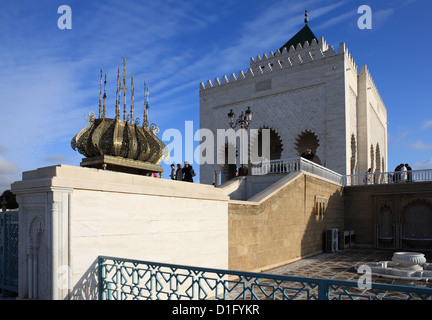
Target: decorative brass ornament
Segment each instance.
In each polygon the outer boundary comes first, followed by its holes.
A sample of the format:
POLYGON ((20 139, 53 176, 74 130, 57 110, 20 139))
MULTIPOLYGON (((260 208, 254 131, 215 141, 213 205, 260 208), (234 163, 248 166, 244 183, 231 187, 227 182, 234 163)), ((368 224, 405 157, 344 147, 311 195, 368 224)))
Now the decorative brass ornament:
POLYGON ((148 88, 145 82, 144 93, 144 121, 143 126, 139 126, 140 120, 134 118, 134 95, 133 74, 131 77, 131 111, 129 115, 127 114, 126 103, 126 62, 124 58, 123 65, 123 87, 120 87, 120 70, 118 70, 116 99, 116 115, 115 119, 105 118, 105 111, 106 89, 106 73, 105 76, 103 102, 103 110, 102 107, 102 68, 101 71, 101 85, 99 103, 99 116, 97 119, 93 111, 85 119, 90 123, 74 136, 71 142, 71 147, 86 157, 80 165, 83 166, 140 174, 145 174, 157 172, 160 174, 164 171, 159 164, 163 159, 169 159, 169 152, 165 145, 155 134, 159 132, 159 128, 154 124, 148 125, 148 111, 149 107, 148 100, 148 88), (120 89, 124 94, 124 113, 123 122, 120 118, 120 89))

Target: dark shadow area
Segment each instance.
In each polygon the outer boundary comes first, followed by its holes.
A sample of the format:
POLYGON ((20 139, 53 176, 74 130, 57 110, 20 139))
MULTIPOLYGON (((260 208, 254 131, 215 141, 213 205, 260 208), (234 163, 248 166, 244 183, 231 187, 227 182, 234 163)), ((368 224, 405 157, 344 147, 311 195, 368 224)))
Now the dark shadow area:
POLYGON ((71 291, 65 299, 66 300, 98 300, 98 260, 96 259, 72 289, 71 291))

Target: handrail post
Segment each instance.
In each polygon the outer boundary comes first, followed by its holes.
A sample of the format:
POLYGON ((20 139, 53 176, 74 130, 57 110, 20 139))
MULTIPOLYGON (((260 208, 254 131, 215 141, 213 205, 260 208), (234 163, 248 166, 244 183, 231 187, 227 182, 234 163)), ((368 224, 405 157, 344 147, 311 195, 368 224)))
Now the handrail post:
POLYGON ((97 266, 98 274, 98 300, 103 300, 103 285, 102 268, 102 263, 103 259, 100 255, 98 258, 98 268, 97 266))
POLYGON ((329 284, 327 281, 323 280, 319 280, 318 285, 318 299, 321 300, 329 300, 329 284))

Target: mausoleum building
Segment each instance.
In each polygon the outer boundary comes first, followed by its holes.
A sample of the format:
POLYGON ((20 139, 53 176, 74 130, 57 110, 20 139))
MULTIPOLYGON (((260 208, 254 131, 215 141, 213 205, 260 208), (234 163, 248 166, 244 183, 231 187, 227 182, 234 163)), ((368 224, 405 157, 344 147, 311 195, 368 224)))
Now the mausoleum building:
MULTIPOLYGON (((313 161, 341 174, 363 174, 370 168, 375 172, 386 172, 388 159, 387 146, 387 111, 366 64, 359 69, 345 43, 341 43, 336 47, 327 43, 324 37, 317 38, 309 27, 305 19, 306 25, 287 42, 274 52, 266 53, 250 59, 250 65, 247 70, 202 82, 200 88, 200 127, 209 129, 216 134, 217 129, 229 129, 227 114, 232 110, 238 115, 249 107, 253 114, 253 119, 248 129, 262 129, 266 128, 270 130, 270 160, 299 157, 306 149, 311 149, 315 156, 313 161)), ((218 172, 222 172, 221 183, 232 177, 232 172, 228 172, 229 165, 215 161, 215 164, 203 163, 200 169, 200 182, 208 184, 214 183, 218 172)), ((258 139, 250 139, 249 146, 253 145, 258 139)), ((215 143, 215 158, 218 151, 215 143)))

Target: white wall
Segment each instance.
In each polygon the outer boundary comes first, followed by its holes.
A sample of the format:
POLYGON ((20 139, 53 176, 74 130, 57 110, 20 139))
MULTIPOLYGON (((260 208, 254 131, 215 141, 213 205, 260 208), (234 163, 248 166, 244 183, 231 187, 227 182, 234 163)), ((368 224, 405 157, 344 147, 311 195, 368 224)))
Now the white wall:
POLYGON ((96 298, 95 265, 98 255, 224 269, 228 268, 228 197, 212 186, 84 168, 60 165, 60 166, 43 168, 23 174, 23 180, 12 185, 12 191, 16 194, 20 207, 19 296, 43 299, 62 299, 66 298, 87 299, 96 298), (29 265, 29 254, 34 254, 38 266, 29 265), (41 241, 34 241, 39 230, 41 241))
MULTIPOLYGON (((251 69, 200 84, 200 129, 211 129, 215 134, 217 129, 229 129, 227 113, 232 109, 237 117, 250 106, 254 114, 249 129, 256 129, 266 126, 276 131, 282 140, 283 147, 282 158, 288 158, 300 156, 295 149, 296 138, 305 130, 313 131, 319 140, 319 146, 316 153, 323 165, 341 174, 351 174, 351 159, 352 155, 351 138, 353 134, 356 142, 356 166, 355 173, 364 173, 370 165, 370 146, 379 144, 381 156, 387 165, 387 112, 369 72, 364 66, 360 73, 350 53, 344 43, 340 43, 336 51, 333 46, 329 46, 321 36, 320 42, 296 48, 286 52, 270 53, 250 60, 251 69)), ((214 172, 221 165, 203 164, 200 168, 200 183, 213 183, 214 172)), ((215 145, 215 155, 219 151, 215 145)))
MULTIPOLYGON (((234 75, 201 86, 200 95, 200 128, 211 129, 214 133, 218 129, 229 129, 227 114, 232 108, 237 117, 250 106, 253 113, 253 118, 249 129, 258 129, 265 126, 274 130, 281 136, 283 147, 282 158, 299 157, 295 146, 296 138, 305 130, 313 131, 320 141, 316 154, 327 167, 342 174, 346 174, 346 153, 345 84, 345 52, 336 53, 334 48, 328 46, 323 38, 319 43, 292 51, 251 61, 251 68, 246 72, 240 73, 236 78, 234 75), (261 72, 260 65, 265 67, 261 72), (278 61, 283 61, 281 66, 278 61)), ((200 183, 213 183, 213 171, 219 167, 205 164, 200 167, 200 183)), ((215 155, 219 151, 215 147, 215 155)))

